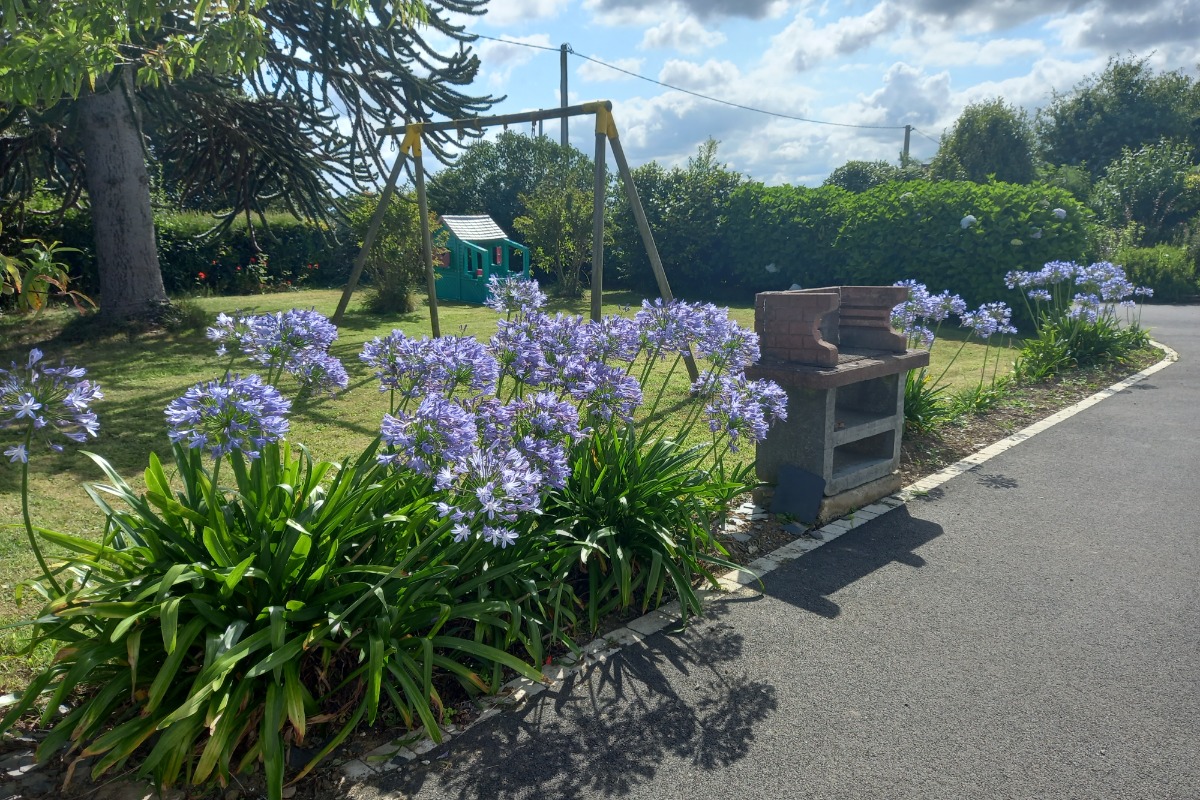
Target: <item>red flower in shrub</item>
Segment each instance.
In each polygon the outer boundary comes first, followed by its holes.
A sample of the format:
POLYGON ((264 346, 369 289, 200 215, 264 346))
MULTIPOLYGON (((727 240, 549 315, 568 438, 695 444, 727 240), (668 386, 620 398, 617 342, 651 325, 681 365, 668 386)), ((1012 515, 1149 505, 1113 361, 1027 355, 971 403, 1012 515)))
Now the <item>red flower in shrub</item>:
POLYGON ((204 272, 199 272, 197 276, 199 280, 203 281, 204 280, 205 280, 207 276, 204 272))

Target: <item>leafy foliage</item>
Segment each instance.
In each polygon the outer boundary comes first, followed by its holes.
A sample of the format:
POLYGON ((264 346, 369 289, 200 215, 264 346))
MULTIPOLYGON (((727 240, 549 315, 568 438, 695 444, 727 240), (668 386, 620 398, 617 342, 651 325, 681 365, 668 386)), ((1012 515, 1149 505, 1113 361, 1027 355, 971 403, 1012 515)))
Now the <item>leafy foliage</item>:
POLYGON ((580 188, 579 180, 557 177, 585 171, 586 165, 581 158, 574 169, 561 167, 556 170, 556 177, 544 180, 531 193, 519 196, 526 212, 514 220, 514 227, 531 249, 533 265, 553 276, 555 293, 562 297, 572 298, 582 296, 582 268, 590 262, 593 233, 594 191, 580 188))
POLYGON ((1081 257, 1087 250, 1092 223, 1090 211, 1064 191, 1040 185, 986 184, 917 181, 883 186, 854 196, 845 204, 843 221, 832 246, 837 262, 833 270, 837 282, 862 285, 889 284, 901 278, 911 278, 928 285, 955 287, 970 304, 1005 295, 1005 273, 1060 257, 1081 257))
MULTIPOLYGON (((633 170, 633 176, 668 279, 686 281, 687 296, 696 296, 698 286, 707 297, 720 297, 736 285, 731 281, 728 240, 738 233, 730 215, 730 202, 735 191, 746 182, 742 176, 717 160, 717 140, 707 139, 684 167, 665 169, 655 161, 633 170)), ((657 283, 623 188, 615 185, 611 192, 612 206, 613 245, 605 260, 622 284, 648 293, 657 292, 657 283)))
MULTIPOLYGON (((415 197, 408 193, 395 194, 384 215, 380 229, 364 266, 367 283, 366 306, 376 313, 398 312, 407 313, 416 309, 414 292, 425 285, 425 270, 421 237, 419 208, 415 197)), ((363 194, 349 199, 347 203, 347 219, 356 239, 355 244, 361 246, 371 219, 378 209, 379 195, 363 194)), ((430 225, 433 230, 437 229, 436 218, 431 214, 430 225)))
POLYGON ((527 136, 507 129, 494 139, 475 142, 465 150, 455 163, 441 170, 428 180, 427 189, 431 211, 440 214, 489 214, 509 236, 516 230, 515 220, 528 212, 522 196, 532 196, 549 181, 568 179, 571 189, 591 194, 593 189, 592 165, 587 156, 569 145, 566 149, 549 137, 527 136), (567 172, 560 171, 565 163, 567 172))
POLYGON ((816 189, 790 186, 767 186, 752 181, 737 188, 730 198, 726 229, 726 248, 721 251, 726 284, 743 293, 789 288, 793 284, 809 287, 829 285, 840 280, 842 256, 833 247, 848 210, 862 195, 853 195, 838 187, 829 186, 816 189))
POLYGON ((752 487, 747 468, 726 479, 703 468, 706 446, 686 446, 672 439, 657 439, 641 444, 633 427, 611 426, 577 445, 572 456, 572 473, 565 487, 551 495, 545 507, 546 529, 563 531, 576 542, 565 551, 583 585, 578 594, 586 599, 588 629, 595 631, 604 615, 639 604, 642 611, 660 604, 667 589, 674 591, 685 618, 700 611, 700 602, 693 585, 699 579, 716 586, 715 566, 733 568, 711 530, 716 516, 736 496, 752 487))
POLYGON ((1118 250, 1113 259, 1124 266, 1131 280, 1139 285, 1150 287, 1156 300, 1168 302, 1178 302, 1194 298, 1200 291, 1195 262, 1184 247, 1162 244, 1149 248, 1125 247, 1118 250))
POLYGON ((140 746, 149 748, 138 769, 166 786, 183 779, 199 785, 262 761, 272 800, 281 798, 288 744, 303 744, 311 728, 330 721, 337 723, 301 776, 365 719, 372 722, 387 704, 409 723, 419 719, 436 738, 440 703, 432 673, 436 667, 477 691, 487 685, 466 663, 480 657, 536 677, 537 671, 474 636, 473 627, 501 626, 500 641, 516 633, 513 622, 503 623, 504 605, 456 598, 456 577, 482 568, 482 557, 448 545, 428 497, 428 480, 406 473, 389 474, 374 458, 374 445, 344 467, 293 454, 288 445, 268 444, 249 466, 238 451, 228 461, 236 484, 228 491, 217 482, 219 465, 207 469, 200 451, 175 448, 178 491, 154 456, 146 473, 147 493, 139 496, 100 457, 92 456, 110 481, 88 489, 108 519, 103 542, 44 530, 41 534, 70 553, 65 571, 72 578, 64 595, 52 596, 36 626, 32 647, 49 642, 64 647, 0 724, 6 728, 45 691, 52 697, 42 721, 48 723, 62 699, 86 686, 97 687, 56 724, 38 752, 44 757, 72 741, 95 757, 94 776, 122 768, 140 746))
POLYGON ((1033 152, 1034 138, 1031 124, 1024 111, 1010 105, 999 98, 968 105, 942 140, 937 154, 930 165, 931 174, 936 178, 984 183, 991 179, 1012 183, 1025 184, 1032 182, 1035 176, 1033 152))
POLYGON ((1119 158, 1124 147, 1135 150, 1164 138, 1188 142, 1200 148, 1199 133, 1194 121, 1200 113, 1200 83, 1180 71, 1155 73, 1147 58, 1113 56, 1102 72, 1088 77, 1067 93, 1054 95, 1052 101, 1039 112, 1035 125, 1041 157, 1050 164, 1085 165, 1093 177, 1099 177, 1108 165, 1119 158))
POLYGON ((934 380, 926 366, 918 370, 911 370, 906 374, 905 382, 904 411, 906 430, 922 433, 928 432, 950 417, 950 412, 945 395, 947 387, 934 380))
POLYGON ((1200 181, 1188 179, 1200 175, 1194 166, 1194 153, 1189 145, 1163 139, 1135 150, 1124 148, 1119 157, 1108 165, 1094 187, 1093 203, 1103 220, 1114 227, 1134 223, 1139 225, 1143 233, 1142 243, 1151 245, 1171 238, 1180 225, 1200 210, 1200 181))
POLYGON ((872 161, 852 160, 835 169, 823 183, 822 186, 836 186, 851 192, 861 192, 892 181, 908 179, 912 177, 902 168, 881 160, 872 161))

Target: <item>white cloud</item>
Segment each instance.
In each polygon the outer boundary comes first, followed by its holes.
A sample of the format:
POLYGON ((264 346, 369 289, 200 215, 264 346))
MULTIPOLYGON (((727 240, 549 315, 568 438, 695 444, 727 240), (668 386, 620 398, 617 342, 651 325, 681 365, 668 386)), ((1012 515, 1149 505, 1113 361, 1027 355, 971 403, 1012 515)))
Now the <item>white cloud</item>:
POLYGON ((952 107, 950 74, 945 71, 930 75, 921 69, 899 61, 890 67, 882 77, 882 86, 874 91, 860 96, 855 102, 835 110, 837 120, 867 125, 894 126, 908 124, 920 127, 938 124, 952 107))
POLYGON ((500 27, 527 23, 538 20, 549 19, 557 16, 568 6, 568 0, 500 0, 488 4, 486 13, 483 20, 489 24, 500 27))
MULTIPOLYGON (((592 61, 583 61, 575 72, 584 82, 596 83, 635 79, 631 76, 592 61)), ((611 59, 613 60, 600 59, 611 65, 627 71, 640 74, 644 59, 636 58, 611 59)))
POLYGON ((535 34, 528 36, 519 36, 505 37, 511 41, 500 41, 485 39, 477 41, 477 49, 487 81, 491 84, 500 86, 508 81, 514 69, 529 62, 538 55, 546 52, 510 42, 538 45, 544 47, 551 47, 549 37, 545 34, 535 34))
POLYGON ((773 37, 769 59, 780 66, 796 72, 811 70, 845 56, 852 55, 870 47, 880 39, 902 25, 905 16, 901 10, 885 0, 863 15, 842 17, 829 24, 818 27, 816 20, 805 11, 801 11, 780 33, 773 37))
POLYGON ((645 19, 649 16, 661 16, 664 10, 680 10, 689 15, 704 19, 739 18, 758 20, 777 17, 789 6, 786 0, 658 0, 585 0, 584 7, 612 24, 622 24, 616 20, 645 19))
POLYGON ((662 82, 691 90, 710 94, 735 85, 741 77, 740 69, 731 61, 720 61, 710 60, 702 64, 675 59, 667 61, 659 73, 658 79, 662 82))
POLYGON ((680 19, 667 19, 646 30, 639 46, 643 49, 671 49, 690 54, 696 54, 713 48, 725 42, 727 37, 719 31, 706 30, 694 17, 685 17, 680 19))
POLYGON ((1045 55, 1049 47, 1043 40, 1032 38, 988 38, 982 41, 958 38, 951 30, 927 30, 894 40, 888 47, 889 52, 902 57, 905 61, 926 66, 950 67, 955 66, 998 66, 1045 55))
POLYGON ((1057 32, 1063 44, 1070 48, 1115 53, 1130 51, 1142 52, 1157 49, 1173 51, 1173 61, 1192 62, 1200 51, 1197 47, 1197 30, 1200 25, 1200 0, 1181 0, 1177 2, 1152 4, 1130 3, 1107 9, 1100 3, 1093 3, 1079 13, 1054 20, 1045 25, 1048 30, 1057 32))

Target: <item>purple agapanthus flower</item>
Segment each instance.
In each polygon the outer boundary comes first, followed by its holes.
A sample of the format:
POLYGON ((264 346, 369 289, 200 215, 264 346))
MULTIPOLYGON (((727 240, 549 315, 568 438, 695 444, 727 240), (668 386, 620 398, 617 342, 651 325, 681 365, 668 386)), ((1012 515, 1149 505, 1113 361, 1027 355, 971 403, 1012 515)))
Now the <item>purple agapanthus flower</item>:
POLYGON ((635 314, 635 321, 639 324, 642 347, 647 353, 660 357, 672 356, 689 348, 695 333, 701 328, 703 321, 700 313, 694 305, 677 300, 665 301, 658 297, 653 303, 644 299, 641 309, 635 314))
POLYGON ((310 353, 302 360, 293 365, 293 374, 307 391, 327 391, 332 394, 349 386, 349 376, 344 366, 339 359, 326 353, 310 353))
POLYGON ((893 284, 909 289, 909 298, 893 308, 891 316, 892 324, 903 332, 910 346, 930 348, 935 340, 935 330, 931 325, 940 324, 952 314, 961 317, 967 310, 966 304, 960 296, 951 294, 948 290, 936 295, 929 292, 925 285, 915 280, 905 280, 893 284))
POLYGON ((415 411, 384 415, 381 427, 382 441, 389 446, 390 451, 379 455, 380 462, 410 469, 425 475, 434 475, 445 466, 456 467, 468 457, 475 442, 477 433, 475 418, 471 412, 455 401, 439 396, 431 396, 423 399, 415 411))
POLYGON ((1001 301, 982 304, 979 309, 961 315, 963 327, 971 328, 973 333, 983 339, 987 339, 996 334, 1013 334, 1018 331, 1011 323, 1011 309, 1001 301))
POLYGON ((509 277, 502 280, 493 274, 488 281, 488 294, 485 304, 496 312, 511 314, 529 314, 545 306, 548 298, 540 289, 536 280, 509 277))
POLYGON ((583 334, 586 341, 587 353, 590 358, 597 361, 613 361, 632 362, 637 356, 641 346, 639 326, 634 320, 617 315, 608 315, 597 322, 593 321, 586 324, 583 334))
POLYGON ((776 384, 770 381, 748 381, 743 375, 723 376, 705 409, 708 418, 710 430, 715 434, 729 436, 730 451, 737 452, 744 443, 755 443, 766 438, 770 424, 778 420, 786 419, 786 393, 776 384))
POLYGON ((171 402, 165 410, 171 442, 184 443, 191 448, 204 448, 216 459, 238 450, 252 460, 259 458, 263 445, 284 438, 290 426, 285 415, 290 411, 292 403, 254 373, 243 378, 235 374, 219 380, 194 385, 181 397, 171 402))
POLYGON ((500 367, 486 347, 469 336, 412 339, 397 329, 384 338, 377 338, 365 345, 359 358, 374 368, 382 391, 396 390, 403 397, 440 394, 451 395, 458 389, 469 389, 475 392, 489 392, 494 389, 500 367))
POLYGON ((438 471, 435 487, 449 499, 437 504, 438 516, 452 523, 451 531, 455 541, 464 541, 472 536, 474 530, 479 529, 481 538, 496 546, 503 548, 515 543, 519 534, 511 526, 524 516, 540 513, 540 495, 542 486, 539 474, 522 452, 512 447, 492 446, 473 448, 468 456, 455 468, 448 467, 438 471))
POLYGON ((292 309, 287 311, 261 315, 243 316, 218 315, 215 325, 207 329, 208 338, 218 343, 217 355, 227 355, 230 344, 236 347, 253 362, 265 368, 272 374, 285 371, 294 376, 304 391, 318 390, 336 391, 348 386, 348 377, 341 362, 327 352, 337 337, 337 329, 325 316, 314 310, 292 309))
POLYGON ((739 371, 756 362, 760 356, 759 338, 756 333, 743 327, 729 317, 728 308, 719 308, 711 304, 705 304, 697 309, 701 325, 695 336, 697 355, 710 361, 714 372, 726 370, 739 371))
POLYGON ((501 321, 498 325, 497 333, 490 338, 489 349, 499 365, 503 376, 509 376, 524 384, 538 384, 546 373, 547 365, 536 331, 538 321, 543 317, 539 314, 531 314, 519 320, 511 321, 501 321))
MULTIPOLYGON (((98 435, 99 423, 97 415, 91 410, 92 403, 103 398, 99 385, 84 378, 86 370, 80 367, 48 366, 44 364, 42 350, 33 347, 22 366, 13 362, 9 369, 0 368, 0 433, 7 438, 14 434, 22 439, 39 440, 56 452, 63 452, 63 444, 55 439, 60 436, 73 443, 80 443, 98 435)), ((27 462, 29 453, 24 441, 4 451, 11 461, 27 462)))

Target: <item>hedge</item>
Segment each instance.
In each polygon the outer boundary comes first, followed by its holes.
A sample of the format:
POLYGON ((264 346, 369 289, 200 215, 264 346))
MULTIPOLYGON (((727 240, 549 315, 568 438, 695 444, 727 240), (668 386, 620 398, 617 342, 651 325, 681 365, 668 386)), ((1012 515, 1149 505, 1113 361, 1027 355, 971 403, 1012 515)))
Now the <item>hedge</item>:
MULTIPOLYGON (((199 238, 214 222, 211 216, 197 213, 157 213, 155 217, 157 246, 166 290, 172 295, 199 292, 221 294, 244 293, 300 284, 323 287, 344 285, 358 245, 353 233, 343 229, 333 230, 283 214, 268 214, 268 227, 254 226, 257 250, 242 218, 221 236, 199 238)), ((80 251, 63 257, 70 266, 75 287, 92 294, 98 286, 90 215, 86 211, 72 210, 61 219, 28 217, 22 237, 59 241, 80 251)))

